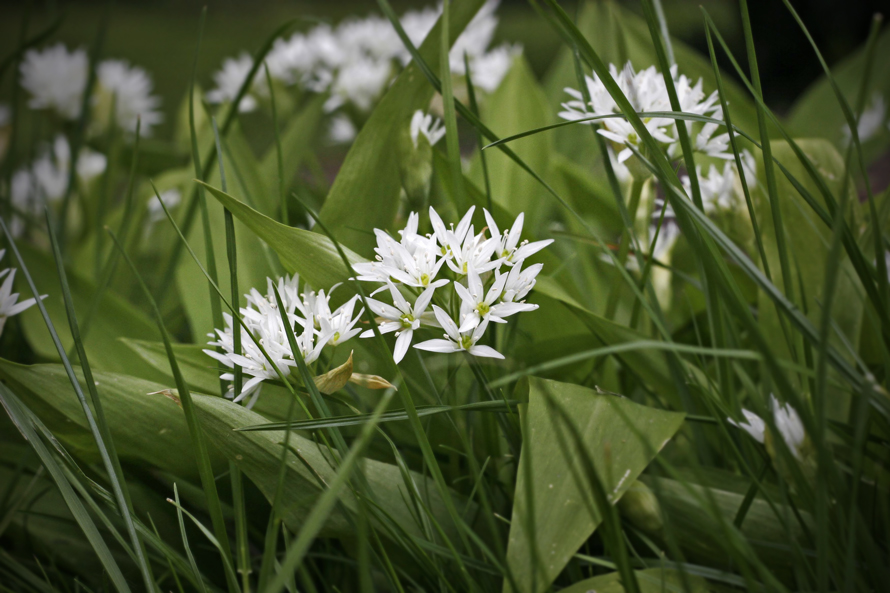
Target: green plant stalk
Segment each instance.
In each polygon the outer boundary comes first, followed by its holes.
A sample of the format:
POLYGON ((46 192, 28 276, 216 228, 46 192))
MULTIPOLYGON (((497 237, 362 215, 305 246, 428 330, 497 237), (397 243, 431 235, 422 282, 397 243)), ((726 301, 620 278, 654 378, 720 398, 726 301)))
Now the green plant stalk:
MULTIPOLYGON (((286 193, 282 147, 281 143, 276 101, 271 77, 267 62, 264 66, 266 79, 270 97, 272 122, 276 152, 278 172, 278 182, 279 198, 281 205, 281 217, 282 221, 285 225, 289 225, 288 197, 286 193)), ((226 191, 224 187, 222 191, 226 191)))
MULTIPOLYGON (((229 468, 235 518, 237 571, 242 577, 241 587, 242 593, 249 593, 251 568, 249 549, 247 519, 242 475, 239 467, 230 459, 229 468)), ((233 304, 239 303, 239 289, 237 275, 237 256, 235 230, 233 217, 229 209, 224 209, 226 234, 227 256, 229 265, 231 296, 233 304)), ((226 192, 227 186, 223 154, 216 119, 211 118, 214 135, 222 189, 226 192)), ((233 393, 240 394, 242 388, 243 370, 240 365, 233 365, 233 393)), ((233 347, 235 352, 241 352, 241 331, 233 331, 233 347)), ((225 390, 220 394, 225 398, 225 390)))
MULTIPOLYGON (((178 394, 186 419, 193 446, 196 450, 196 461, 209 512, 224 564, 232 557, 219 497, 203 431, 189 389, 181 372, 173 350, 171 341, 159 309, 146 284, 115 234, 108 228, 111 238, 129 266, 152 309, 167 353, 178 394)), ((227 577, 227 584, 231 592, 238 592, 238 583, 227 577)))
POLYGON ((375 408, 374 414, 362 430, 359 436, 343 459, 335 477, 330 483, 327 489, 317 501, 296 538, 289 546, 279 571, 264 593, 279 593, 284 589, 286 579, 300 566, 305 555, 337 503, 341 492, 347 485, 351 473, 359 461, 360 456, 369 443, 375 431, 379 417, 385 409, 392 396, 392 391, 387 391, 375 408))
MULTIPOLYGON (((146 555, 144 546, 137 534, 132 518, 134 512, 129 492, 113 439, 107 423, 102 405, 91 370, 80 334, 75 311, 60 249, 54 233, 48 210, 46 210, 47 228, 56 265, 72 338, 83 373, 83 377, 95 412, 91 410, 69 362, 66 366, 66 371, 85 414, 111 485, 118 511, 125 524, 133 551, 147 591, 152 592, 155 588, 154 579, 146 555)), ((50 324, 50 330, 54 337, 60 357, 67 362, 67 358, 56 333, 50 324)))
POLYGON ((108 152, 107 167, 103 177, 102 187, 96 209, 94 222, 95 238, 95 267, 94 276, 98 282, 101 277, 103 256, 104 236, 100 229, 104 226, 105 215, 111 197, 116 169, 119 144, 119 130, 116 124, 116 116, 117 94, 112 95, 111 107, 108 122, 108 131, 106 135, 106 144, 108 152))
MULTIPOLYGON (((0 383, 0 401, 13 422, 37 454, 57 486, 71 513, 92 547, 116 590, 122 593, 129 593, 130 589, 118 565, 88 512, 73 489, 63 470, 32 425, 32 414, 4 383, 0 383)), ((3 222, 4 231, 6 226, 3 222)))
MULTIPOLYGON (((635 237, 635 232, 637 211, 641 198, 642 192, 645 186, 646 180, 633 177, 627 208, 628 218, 631 224, 626 229, 626 235, 625 240, 621 242, 617 259, 617 265, 625 266, 632 242, 636 241, 630 237, 635 237)), ((619 301, 621 284, 615 283, 611 288, 604 314, 606 319, 614 319, 619 301)), ((604 159, 608 160, 608 153, 606 153, 604 159)))

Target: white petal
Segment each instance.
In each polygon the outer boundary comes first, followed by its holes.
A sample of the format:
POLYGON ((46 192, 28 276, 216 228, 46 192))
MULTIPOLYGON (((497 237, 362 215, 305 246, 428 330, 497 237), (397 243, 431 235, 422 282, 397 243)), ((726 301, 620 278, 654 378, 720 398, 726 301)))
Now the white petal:
POLYGON ((401 332, 396 340, 393 356, 395 362, 398 363, 403 359, 411 343, 413 335, 413 330, 405 330, 401 332))
POLYGON ((416 349, 434 352, 447 353, 451 353, 456 351, 452 342, 442 339, 434 339, 419 343, 414 346, 416 349))
POLYGON ((488 346, 480 345, 474 345, 469 349, 469 353, 474 356, 492 358, 501 359, 506 358, 501 354, 492 348, 488 346))

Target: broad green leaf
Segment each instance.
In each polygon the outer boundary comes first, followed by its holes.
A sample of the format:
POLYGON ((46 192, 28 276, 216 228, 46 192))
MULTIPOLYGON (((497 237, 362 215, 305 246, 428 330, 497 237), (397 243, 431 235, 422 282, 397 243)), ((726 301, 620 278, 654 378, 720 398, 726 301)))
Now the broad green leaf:
MULTIPOLYGON (((564 457, 557 433, 565 435, 565 429, 548 409, 548 399, 560 406, 573 419, 612 503, 616 503, 683 423, 684 415, 642 406, 622 398, 599 394, 595 391, 578 385, 533 378, 529 378, 529 402, 526 412, 528 434, 523 435, 522 456, 530 455, 530 460, 520 459, 507 555, 507 560, 522 591, 535 592, 545 590, 600 523, 601 515, 591 516, 582 499, 593 495, 589 488, 580 488, 573 471, 585 482, 584 471, 581 462, 564 457), (527 523, 529 504, 526 494, 528 480, 532 482, 535 538, 532 542, 527 523), (534 569, 532 544, 536 546, 540 565, 534 569), (526 474, 529 464, 531 475, 526 474)), ((505 591, 511 590, 505 582, 505 591)))
MULTIPOLYGON (((196 475, 197 467, 192 456, 180 454, 191 449, 190 440, 183 412, 171 399, 159 393, 170 386, 116 373, 94 371, 94 377, 109 427, 121 460, 139 460, 171 473, 187 477, 196 475)), ((98 453, 81 406, 71 391, 71 385, 63 367, 55 364, 26 366, 0 359, 0 374, 13 388, 19 396, 73 454, 98 461, 98 453)), ((210 449, 211 458, 215 466, 222 467, 224 460, 215 449, 210 449)), ((76 369, 79 381, 83 381, 81 370, 76 369)), ((118 342, 117 349, 126 349, 118 342)))
MULTIPOLYGON (((117 340, 120 336, 141 339, 152 339, 157 337, 157 328, 144 314, 118 295, 109 290, 105 292, 89 327, 84 344, 91 366, 97 369, 118 372, 130 372, 141 365, 141 360, 130 351, 121 348, 117 340)), ((50 255, 36 250, 23 243, 20 249, 38 290, 47 295, 44 303, 65 349, 70 352, 73 345, 71 337, 56 267, 50 255)), ((50 360, 58 360, 58 354, 38 307, 32 307, 21 314, 21 321, 26 338, 39 357, 50 360)), ((73 270, 68 270, 67 274, 74 306, 81 322, 90 307, 96 288, 94 284, 73 270)), ((150 379, 160 378, 156 375, 150 379)))
MULTIPOLYGON (((823 74, 795 103, 788 119, 789 128, 794 136, 823 138, 831 141, 840 149, 845 149, 848 136, 844 135, 847 127, 842 110, 828 80, 823 74)), ((875 47, 875 57, 865 109, 875 104, 875 96, 881 98, 886 108, 890 102, 890 61, 880 58, 890 55, 890 30, 885 30, 880 36, 875 47)), ((832 74, 850 106, 855 110, 865 66, 865 46, 832 69, 832 74)), ((866 163, 883 155, 890 142, 890 131, 885 111, 882 123, 874 127, 874 133, 868 140, 861 137, 866 163)))
MULTIPOLYGON (((297 273, 315 289, 327 289, 336 283, 348 280, 352 273, 346 269, 333 243, 325 236, 309 231, 284 225, 256 211, 237 199, 211 186, 207 186, 208 191, 241 222, 257 236, 269 245, 278 255, 282 265, 290 273, 297 273)), ((352 264, 367 261, 344 247, 346 255, 352 264)), ((265 290, 265 282, 261 285, 254 285, 261 290, 265 290)), ((241 237, 248 233, 240 233, 239 244, 241 237)), ((244 282, 245 290, 248 285, 244 282)))
MULTIPOLYGON (((196 395, 193 399, 198 410, 207 439, 216 446, 248 476, 271 502, 275 494, 281 459, 281 450, 285 437, 285 431, 238 432, 233 429, 264 423, 263 417, 242 407, 220 398, 196 395)), ((319 496, 336 474, 336 468, 331 465, 330 457, 316 442, 292 433, 289 443, 293 453, 288 455, 282 507, 285 521, 289 529, 297 532, 319 496)), ((410 498, 398 466, 367 458, 363 464, 363 470, 376 502, 402 528, 411 535, 422 537, 422 529, 415 521, 407 503, 410 498)), ((456 531, 432 481, 412 472, 411 477, 424 497, 424 502, 451 538, 456 538, 456 531)), ((340 509, 333 514, 322 532, 325 537, 354 535, 353 526, 340 509)), ((357 508, 357 502, 349 492, 341 498, 343 505, 351 512, 357 508)), ((476 508, 471 505, 466 521, 471 522, 476 508)), ((460 508, 466 503, 455 495, 460 508)))
MULTIPOLYGON (((370 251, 375 242, 373 236, 354 229, 388 228, 397 212, 401 188, 397 147, 400 134, 408 128, 413 113, 418 109, 427 110, 434 90, 413 61, 391 86, 359 133, 342 166, 320 212, 321 219, 341 243, 361 252, 370 251)), ((455 4, 450 11, 450 37, 453 42, 483 4, 483 0, 469 0, 455 4)), ((425 61, 433 71, 437 71, 440 57, 441 26, 437 23, 419 49, 425 61)))
MULTIPOLYGON (((517 56, 504 79, 492 95, 488 97, 482 109, 481 118, 492 131, 500 137, 505 137, 556 122, 556 115, 525 59, 517 56)), ((506 155, 495 149, 486 152, 493 201, 514 216, 526 211, 526 230, 535 229, 543 218, 538 218, 543 205, 551 203, 544 188, 506 155)), ((539 134, 514 142, 511 147, 528 165, 545 179, 549 178, 552 137, 547 134, 539 134)), ((483 174, 480 159, 477 155, 469 175, 478 187, 483 187, 483 174)))
MULTIPOLYGON (((707 582, 700 577, 688 576, 691 588, 687 589, 684 585, 679 573, 672 569, 651 568, 643 570, 635 571, 636 577, 641 593, 703 593, 709 591, 707 582)), ((624 593, 625 589, 620 580, 620 575, 617 571, 581 581, 560 590, 560 593, 589 593, 593 591, 597 593, 624 593)))
MULTIPOLYGON (((598 0, 588 0, 581 8, 577 24, 587 40, 606 63, 613 63, 620 69, 629 59, 637 71, 658 63, 646 21, 618 3, 598 0)), ((560 110, 559 105, 570 97, 564 91, 565 87, 577 88, 577 80, 570 48, 563 48, 552 66, 544 83, 548 99, 555 115, 560 110)), ((717 89, 710 60, 676 38, 671 39, 679 72, 696 81, 702 77, 704 92, 711 93, 717 89)), ((598 151, 586 124, 563 128, 553 133, 558 151, 583 164, 589 164, 598 151)), ((734 124, 749 132, 757 132, 756 112, 753 104, 739 86, 724 75, 723 80, 734 124)))
MULTIPOLYGON (((307 102, 301 111, 291 116, 284 126, 280 133, 283 162, 285 171, 294 176, 298 173, 301 161, 312 148, 317 136, 323 114, 324 95, 318 95, 307 102)), ((277 160, 277 149, 274 143, 261 158, 259 169, 259 174, 269 188, 277 188, 278 169, 277 160)), ((268 198, 277 197, 277 192, 270 191, 268 198)), ((276 207, 279 201, 273 198, 270 202, 276 207)), ((271 214, 274 210, 264 210, 264 214, 271 214)), ((292 179, 287 179, 286 187, 292 179)))
MULTIPOLYGON (((822 317, 821 303, 825 280, 825 271, 832 231, 812 210, 784 176, 778 175, 777 180, 787 244, 794 276, 792 285, 796 288, 802 285, 806 293, 806 301, 797 291, 794 301, 814 324, 819 324, 822 317)), ((864 307, 864 298, 860 283, 846 254, 841 252, 842 259, 836 286, 835 303, 832 313, 833 321, 851 344, 859 344, 864 307)), ((839 196, 842 189, 844 166, 842 158, 832 144, 825 140, 799 140, 800 147, 814 163, 835 196, 839 196)), ((755 211, 762 225, 764 246, 776 286, 783 286, 775 233, 769 204, 764 192, 755 192, 755 211)), ((775 354, 791 358, 774 306, 761 290, 758 294, 761 328, 775 346, 775 354)), ((825 208, 826 204, 788 145, 783 142, 774 142, 773 153, 820 203, 825 208)), ((848 396, 838 390, 828 387, 832 392, 829 407, 830 418, 846 420, 848 396)), ((842 353, 847 350, 832 331, 831 343, 842 353)), ((848 213, 848 224, 855 224, 855 205, 848 213)), ((852 194, 848 203, 858 201, 852 194)), ((849 191, 853 191, 851 182, 849 191)))

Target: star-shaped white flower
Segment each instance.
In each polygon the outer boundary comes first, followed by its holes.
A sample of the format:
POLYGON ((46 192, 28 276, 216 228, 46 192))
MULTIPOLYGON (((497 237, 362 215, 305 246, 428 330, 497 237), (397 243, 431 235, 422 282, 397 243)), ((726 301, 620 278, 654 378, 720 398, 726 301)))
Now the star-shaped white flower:
MULTIPOLYGON (((0 288, 0 334, 2 334, 3 329, 8 318, 16 315, 24 311, 36 303, 36 299, 32 298, 19 302, 18 301, 19 294, 12 292, 16 268, 8 268, 0 272, 0 278, 6 276, 5 280, 0 288)), ((0 250, 0 259, 5 254, 5 250, 0 250)), ((46 294, 40 297, 45 298, 46 294)))
POLYGON ((455 280, 454 287, 461 299, 461 323, 459 329, 463 333, 475 328, 483 321, 487 322, 506 323, 504 318, 520 312, 531 311, 537 309, 537 305, 515 302, 497 302, 502 295, 504 286, 509 275, 495 272, 495 279, 491 287, 486 291, 478 273, 474 268, 470 267, 467 274, 468 287, 465 287, 455 280))
POLYGON ((491 259, 498 246, 498 242, 492 238, 484 239, 484 232, 474 236, 474 228, 471 224, 460 249, 451 251, 452 257, 446 262, 450 269, 459 275, 466 275, 469 269, 473 268, 480 273, 494 269, 500 266, 504 262, 502 258, 491 259))
MULTIPOLYGON (((396 332, 397 337, 394 350, 393 357, 396 363, 400 362, 404 357, 413 339, 413 332, 420 328, 422 321, 424 325, 438 326, 437 322, 432 314, 426 310, 432 298, 435 288, 431 286, 420 294, 412 306, 391 282, 387 284, 393 300, 393 306, 373 299, 368 298, 368 305, 378 318, 378 328, 381 334, 396 332)), ((374 336, 374 330, 367 330, 359 337, 366 338, 374 336)))
POLYGON ((734 426, 744 430, 753 438, 760 443, 764 443, 765 437, 765 421, 756 414, 744 408, 742 411, 746 419, 746 422, 737 422, 731 418, 727 418, 727 421, 734 426))
POLYGON ((472 235, 471 224, 472 216, 476 206, 470 208, 455 228, 453 223, 451 229, 447 228, 435 209, 431 206, 429 210, 430 220, 434 230, 434 237, 440 247, 442 256, 449 257, 454 253, 460 251, 468 232, 472 235))
POLYGON ((522 270, 522 263, 519 262, 511 268, 504 286, 501 300, 505 302, 517 302, 522 300, 529 293, 536 283, 536 277, 543 268, 543 264, 539 263, 522 270))
MULTIPOLYGON (((321 333, 328 336, 327 345, 336 346, 350 339, 361 332, 361 329, 354 328, 364 311, 363 307, 354 318, 352 315, 358 296, 354 296, 335 311, 331 313, 324 310, 319 314, 317 313, 316 318, 320 326, 321 333)), ((323 307, 327 307, 327 301, 323 300, 323 307)))
POLYGON ((410 134, 415 150, 418 146, 418 141, 421 134, 428 140, 430 146, 434 146, 445 134, 446 131, 442 122, 429 114, 425 114, 422 110, 417 110, 413 115, 410 125, 410 134))
POLYGON ((449 353, 465 351, 474 356, 503 359, 505 357, 489 346, 479 345, 478 342, 482 337, 488 325, 488 321, 484 320, 473 330, 466 332, 460 332, 457 325, 446 312, 434 304, 433 309, 437 320, 445 331, 444 339, 433 339, 414 345, 417 349, 434 352, 449 353))
POLYGON ((510 230, 505 230, 501 233, 491 214, 487 210, 483 209, 491 237, 497 244, 495 255, 502 260, 507 266, 511 266, 522 261, 553 243, 552 239, 538 241, 530 243, 527 241, 520 243, 521 234, 524 222, 524 213, 519 214, 510 230))

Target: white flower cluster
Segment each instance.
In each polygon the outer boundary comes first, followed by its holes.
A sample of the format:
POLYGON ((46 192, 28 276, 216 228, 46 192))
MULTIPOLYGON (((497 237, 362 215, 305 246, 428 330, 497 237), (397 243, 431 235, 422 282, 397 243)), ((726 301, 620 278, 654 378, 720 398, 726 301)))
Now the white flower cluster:
MULTIPOLYGON (((61 43, 42 50, 28 50, 20 66, 21 84, 31 95, 28 104, 32 109, 51 110, 64 120, 75 120, 79 117, 89 74, 89 59, 83 48, 70 51, 61 43)), ((137 118, 142 119, 141 130, 142 135, 150 135, 151 127, 161 122, 164 116, 159 112, 160 98, 151 94, 153 85, 150 77, 145 70, 121 60, 105 60, 96 65, 96 84, 90 105, 99 112, 94 113, 96 123, 100 128, 107 123, 110 113, 101 110, 110 110, 113 102, 115 106, 114 117, 117 125, 128 132, 135 132, 137 118)))
MULTIPOLYGON (((803 448, 806 437, 804 426, 796 410, 788 404, 781 405, 775 396, 771 394, 770 401, 774 423, 786 445, 799 461, 803 456, 803 448)), ((742 410, 746 422, 737 422, 731 418, 727 419, 729 423, 745 431, 761 444, 765 443, 767 428, 765 421, 756 414, 746 409, 742 410)))
MULTIPOLYGON (((347 104, 360 112, 368 112, 402 67, 410 63, 411 57, 391 23, 378 15, 358 20, 348 20, 335 27, 323 24, 308 31, 277 40, 265 61, 272 81, 285 87, 297 87, 312 92, 331 92, 325 110, 332 112, 347 104)), ((466 53, 474 83, 482 91, 491 92, 497 87, 521 48, 507 44, 489 49, 498 22, 494 13, 499 1, 491 0, 483 6, 452 47, 449 58, 452 72, 457 75, 465 75, 464 58, 466 53)), ((226 59, 219 71, 214 74, 215 87, 206 96, 213 103, 232 101, 249 74, 253 60, 246 53, 238 57, 226 59)), ((441 7, 406 12, 401 19, 401 24, 412 43, 417 47, 432 29, 441 12, 441 7)), ((268 97, 269 90, 264 71, 259 71, 252 82, 250 94, 244 97, 239 106, 241 111, 253 111, 258 105, 257 97, 268 97)), ((345 128, 340 124, 336 131, 341 135, 345 128)))
MULTIPOLYGON (((1 336, 7 319, 24 311, 36 303, 36 299, 32 298, 18 302, 19 293, 12 293, 16 268, 7 268, 0 271, 0 278, 5 278, 0 288, 0 334, 1 336)), ((0 260, 5 254, 5 249, 0 249, 0 260)))
MULTIPOLYGON (((506 323, 505 318, 517 313, 534 310, 538 306, 524 302, 543 266, 537 263, 522 270, 524 260, 549 245, 552 241, 520 242, 524 216, 520 213, 511 228, 502 232, 488 211, 484 211, 490 236, 485 238, 485 229, 477 235, 471 221, 475 208, 471 208, 456 226, 447 227, 434 209, 430 207, 430 221, 434 232, 425 236, 418 233, 419 215, 412 211, 398 241, 380 229, 374 229, 377 240, 376 261, 353 264, 358 280, 383 283, 372 295, 388 289, 393 302, 389 304, 372 298, 368 300, 368 305, 376 315, 380 333, 396 332, 395 362, 401 361, 412 342, 414 331, 424 327, 445 329, 444 339, 434 339, 415 344, 416 349, 445 353, 466 351, 475 356, 499 358, 504 357, 492 348, 479 343, 489 323, 506 323), (413 304, 399 291, 398 283, 412 296, 413 304), (454 290, 437 290, 449 284, 454 290)), ((360 335, 365 338, 375 335, 372 329, 360 335)))
MULTIPOLYGON (((725 162, 722 171, 711 165, 708 174, 704 175, 700 166, 696 166, 704 211, 709 214, 721 211, 732 211, 739 210, 744 207, 744 197, 739 172, 734 162, 725 162)), ((749 151, 743 150, 740 155, 745 176, 745 180, 749 188, 754 188, 758 184, 756 175, 757 167, 755 158, 749 151)), ((680 178, 687 195, 691 195, 691 182, 688 176, 684 175, 680 178)))
MULTIPOLYGON (((45 148, 40 155, 30 166, 19 169, 13 174, 11 189, 11 202, 15 213, 35 217, 41 217, 43 204, 56 202, 63 198, 69 181, 71 162, 71 150, 67 139, 61 134, 56 136, 51 148, 45 148)), ((106 157, 83 146, 79 151, 76 167, 76 181, 82 189, 105 171, 107 162, 106 157)), ((19 236, 25 227, 21 216, 13 216, 10 223, 10 232, 15 236, 19 236)))
MULTIPOLYGON (((611 75, 636 112, 661 112, 672 111, 669 97, 663 76, 652 66, 636 73, 629 61, 620 72, 614 64, 609 67, 611 75)), ((585 104, 582 93, 576 89, 568 88, 564 89, 573 99, 562 104, 563 110, 558 114, 561 118, 573 121, 591 117, 609 115, 621 113, 620 109, 600 78, 594 73, 593 78, 585 77, 590 99, 589 104, 585 104)), ((670 70, 677 92, 681 110, 686 113, 722 119, 722 109, 717 102, 718 96, 716 92, 706 97, 702 89, 702 79, 694 84, 684 75, 679 75, 675 66, 670 70)), ((618 152, 617 161, 624 164, 633 154, 631 146, 641 151, 643 147, 642 141, 628 120, 621 118, 611 118, 587 123, 600 125, 599 133, 613 142, 618 152)), ((693 137, 694 149, 710 156, 728 159, 733 157, 727 151, 729 138, 727 133, 714 135, 719 125, 706 122, 693 137)), ((670 118, 648 117, 643 120, 646 128, 652 136, 671 157, 679 156, 679 147, 676 121, 670 118)), ((693 121, 685 123, 691 134, 693 127, 693 121)))
MULTIPOLYGON (((364 309, 353 315, 359 297, 355 296, 333 311, 330 307, 331 294, 338 286, 332 287, 327 293, 323 290, 316 293, 304 284, 302 293, 299 288, 299 275, 278 278, 277 286, 290 328, 284 326, 274 293, 272 279, 267 279, 267 293, 263 295, 253 287, 246 296, 247 306, 239 309, 247 329, 241 328, 241 352, 234 352, 234 325, 232 315, 224 314, 226 327, 207 336, 216 339, 208 343, 222 351, 206 349, 205 353, 231 369, 236 365, 241 367, 244 374, 250 377, 243 385, 240 394, 232 394, 236 403, 253 394, 247 407, 252 407, 258 396, 263 381, 279 379, 275 369, 259 348, 259 343, 284 376, 289 377, 296 362, 288 341, 288 332, 293 332, 301 355, 307 365, 314 363, 327 345, 335 347, 349 340, 362 330, 354 328, 364 309)), ((220 375, 223 380, 234 381, 234 374, 230 372, 220 375)))

